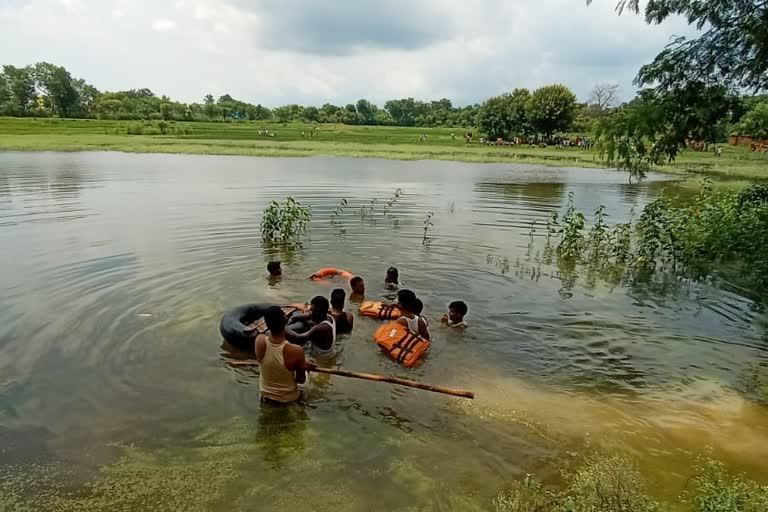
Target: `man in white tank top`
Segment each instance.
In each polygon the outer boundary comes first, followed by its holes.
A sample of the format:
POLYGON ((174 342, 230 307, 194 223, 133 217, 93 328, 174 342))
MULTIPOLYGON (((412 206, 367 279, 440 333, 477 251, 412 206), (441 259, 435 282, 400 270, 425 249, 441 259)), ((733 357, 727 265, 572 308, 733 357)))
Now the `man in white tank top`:
POLYGON ((417 308, 416 303, 417 298, 414 292, 407 289, 398 291, 398 306, 404 314, 396 322, 405 326, 411 331, 418 334, 429 341, 430 335, 427 326, 426 321, 422 318, 415 314, 417 308))
POLYGON ((286 319, 281 308, 274 306, 267 309, 263 317, 270 335, 262 334, 256 338, 256 355, 260 368, 259 381, 261 398, 266 401, 284 403, 296 401, 300 396, 300 390, 297 384, 303 384, 306 380, 304 350, 300 347, 289 343, 285 336, 286 319))

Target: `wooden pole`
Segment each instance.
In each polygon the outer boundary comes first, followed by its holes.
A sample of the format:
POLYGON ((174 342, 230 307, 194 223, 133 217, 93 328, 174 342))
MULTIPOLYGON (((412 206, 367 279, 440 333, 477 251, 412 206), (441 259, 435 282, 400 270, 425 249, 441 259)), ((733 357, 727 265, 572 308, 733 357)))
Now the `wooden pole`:
MULTIPOLYGON (((421 383, 411 380, 374 374, 354 372, 337 369, 320 368, 315 365, 307 365, 307 371, 360 379, 367 380, 390 383, 409 387, 466 398, 474 399, 474 392, 452 388, 421 383)), ((254 361, 229 361, 228 365, 234 367, 251 367, 258 366, 258 363, 254 361)))

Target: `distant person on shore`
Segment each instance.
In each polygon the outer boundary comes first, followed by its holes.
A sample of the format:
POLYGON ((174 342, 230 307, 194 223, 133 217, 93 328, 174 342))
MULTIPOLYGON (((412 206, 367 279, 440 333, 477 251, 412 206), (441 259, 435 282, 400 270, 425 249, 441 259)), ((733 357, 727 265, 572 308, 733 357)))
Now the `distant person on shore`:
POLYGON ((416 296, 412 290, 405 289, 399 291, 397 295, 399 307, 404 314, 395 321, 407 327, 411 331, 418 334, 428 340, 430 337, 426 322, 415 313, 418 308, 416 296))
POLYGON ((468 307, 466 303, 462 301, 454 301, 449 304, 449 312, 442 317, 441 322, 448 327, 455 328, 465 328, 467 325, 464 319, 468 311, 468 307))
POLYGON ((261 399, 271 403, 286 403, 296 401, 300 398, 301 393, 298 385, 306 381, 304 348, 289 343, 285 336, 286 320, 282 309, 276 306, 272 306, 265 311, 264 318, 269 334, 260 334, 256 339, 256 357, 260 367, 259 378, 259 387, 261 399))
POLYGON ((359 276, 354 276, 350 281, 351 292, 350 297, 350 301, 357 302, 362 302, 365 297, 365 284, 363 278, 359 276))
POLYGON ((395 267, 391 266, 387 270, 384 283, 386 288, 390 290, 395 290, 399 288, 399 270, 395 267))
MULTIPOLYGON (((335 348, 336 330, 335 319, 329 314, 330 305, 328 299, 322 296, 316 296, 310 302, 310 310, 308 319, 311 326, 307 332, 303 333, 299 333, 292 329, 290 324, 286 329, 286 338, 292 343, 302 346, 310 342, 313 354, 320 357, 329 357, 335 355, 335 348)), ((298 320, 303 318, 299 315, 293 315, 298 320)))
POLYGON ((353 331, 354 318, 351 313, 344 311, 346 293, 344 289, 339 288, 332 291, 330 301, 331 310, 330 314, 335 320, 337 334, 347 334, 353 331))

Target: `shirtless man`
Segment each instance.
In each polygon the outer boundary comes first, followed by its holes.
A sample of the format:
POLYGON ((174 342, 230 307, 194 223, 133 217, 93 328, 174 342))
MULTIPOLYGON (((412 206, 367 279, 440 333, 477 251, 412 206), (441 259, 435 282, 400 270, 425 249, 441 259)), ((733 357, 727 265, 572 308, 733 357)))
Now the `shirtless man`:
POLYGON ((347 334, 351 332, 353 328, 354 318, 351 313, 344 311, 346 295, 345 290, 340 288, 332 290, 330 301, 331 308, 330 315, 334 318, 336 327, 336 334, 347 334))
POLYGON ((334 318, 329 313, 329 302, 324 296, 316 296, 310 302, 310 311, 308 315, 294 315, 291 319, 302 320, 308 320, 312 327, 306 332, 301 334, 294 331, 290 325, 286 328, 286 337, 292 343, 298 345, 306 345, 309 341, 313 352, 316 356, 325 357, 329 357, 335 355, 335 349, 336 327, 334 318))
POLYGON ((259 382, 261 400, 274 403, 286 403, 296 401, 300 398, 300 390, 297 384, 303 384, 306 380, 304 350, 300 347, 290 344, 287 340, 285 334, 285 317, 281 308, 274 306, 266 310, 264 317, 269 334, 260 334, 256 339, 256 357, 260 365, 259 382))

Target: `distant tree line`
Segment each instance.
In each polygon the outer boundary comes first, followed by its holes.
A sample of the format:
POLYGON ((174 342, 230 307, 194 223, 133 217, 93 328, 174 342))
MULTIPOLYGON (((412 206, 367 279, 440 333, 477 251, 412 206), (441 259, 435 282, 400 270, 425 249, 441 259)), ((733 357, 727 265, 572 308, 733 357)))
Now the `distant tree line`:
POLYGON ((486 100, 483 104, 455 107, 449 99, 421 101, 410 98, 388 100, 382 109, 364 98, 341 107, 327 103, 320 107, 291 104, 272 109, 235 99, 228 94, 215 98, 208 93, 201 103, 181 103, 164 96, 158 96, 147 88, 115 92, 101 92, 63 67, 42 62, 25 67, 3 66, 0 75, 0 115, 14 116, 92 118, 122 120, 211 121, 226 122, 271 120, 279 122, 335 123, 363 125, 478 128, 480 136, 496 139, 552 140, 556 135, 571 132, 587 133, 597 126, 602 134, 631 126, 641 141, 658 131, 658 125, 674 117, 675 140, 691 138, 708 142, 720 141, 730 133, 762 137, 768 136, 768 101, 765 97, 741 96, 728 87, 713 85, 689 85, 673 94, 661 94, 651 89, 641 91, 632 101, 618 106, 618 85, 610 83, 597 83, 587 102, 579 103, 574 93, 564 85, 548 85, 532 91, 520 89, 486 100), (695 105, 695 108, 681 109, 682 105, 695 105))
POLYGON ((355 125, 421 126, 426 127, 439 126, 474 127, 479 104, 456 108, 449 99, 424 102, 410 98, 390 100, 381 108, 365 99, 342 106, 327 104, 320 107, 292 104, 271 109, 261 105, 238 100, 228 94, 215 98, 210 94, 206 95, 201 103, 182 103, 165 96, 158 96, 148 89, 134 89, 116 92, 101 92, 83 80, 74 77, 63 67, 46 62, 24 67, 3 66, 0 76, 0 115, 9 116, 93 118, 124 120, 216 121, 220 122, 270 120, 281 122, 340 123, 355 125))

